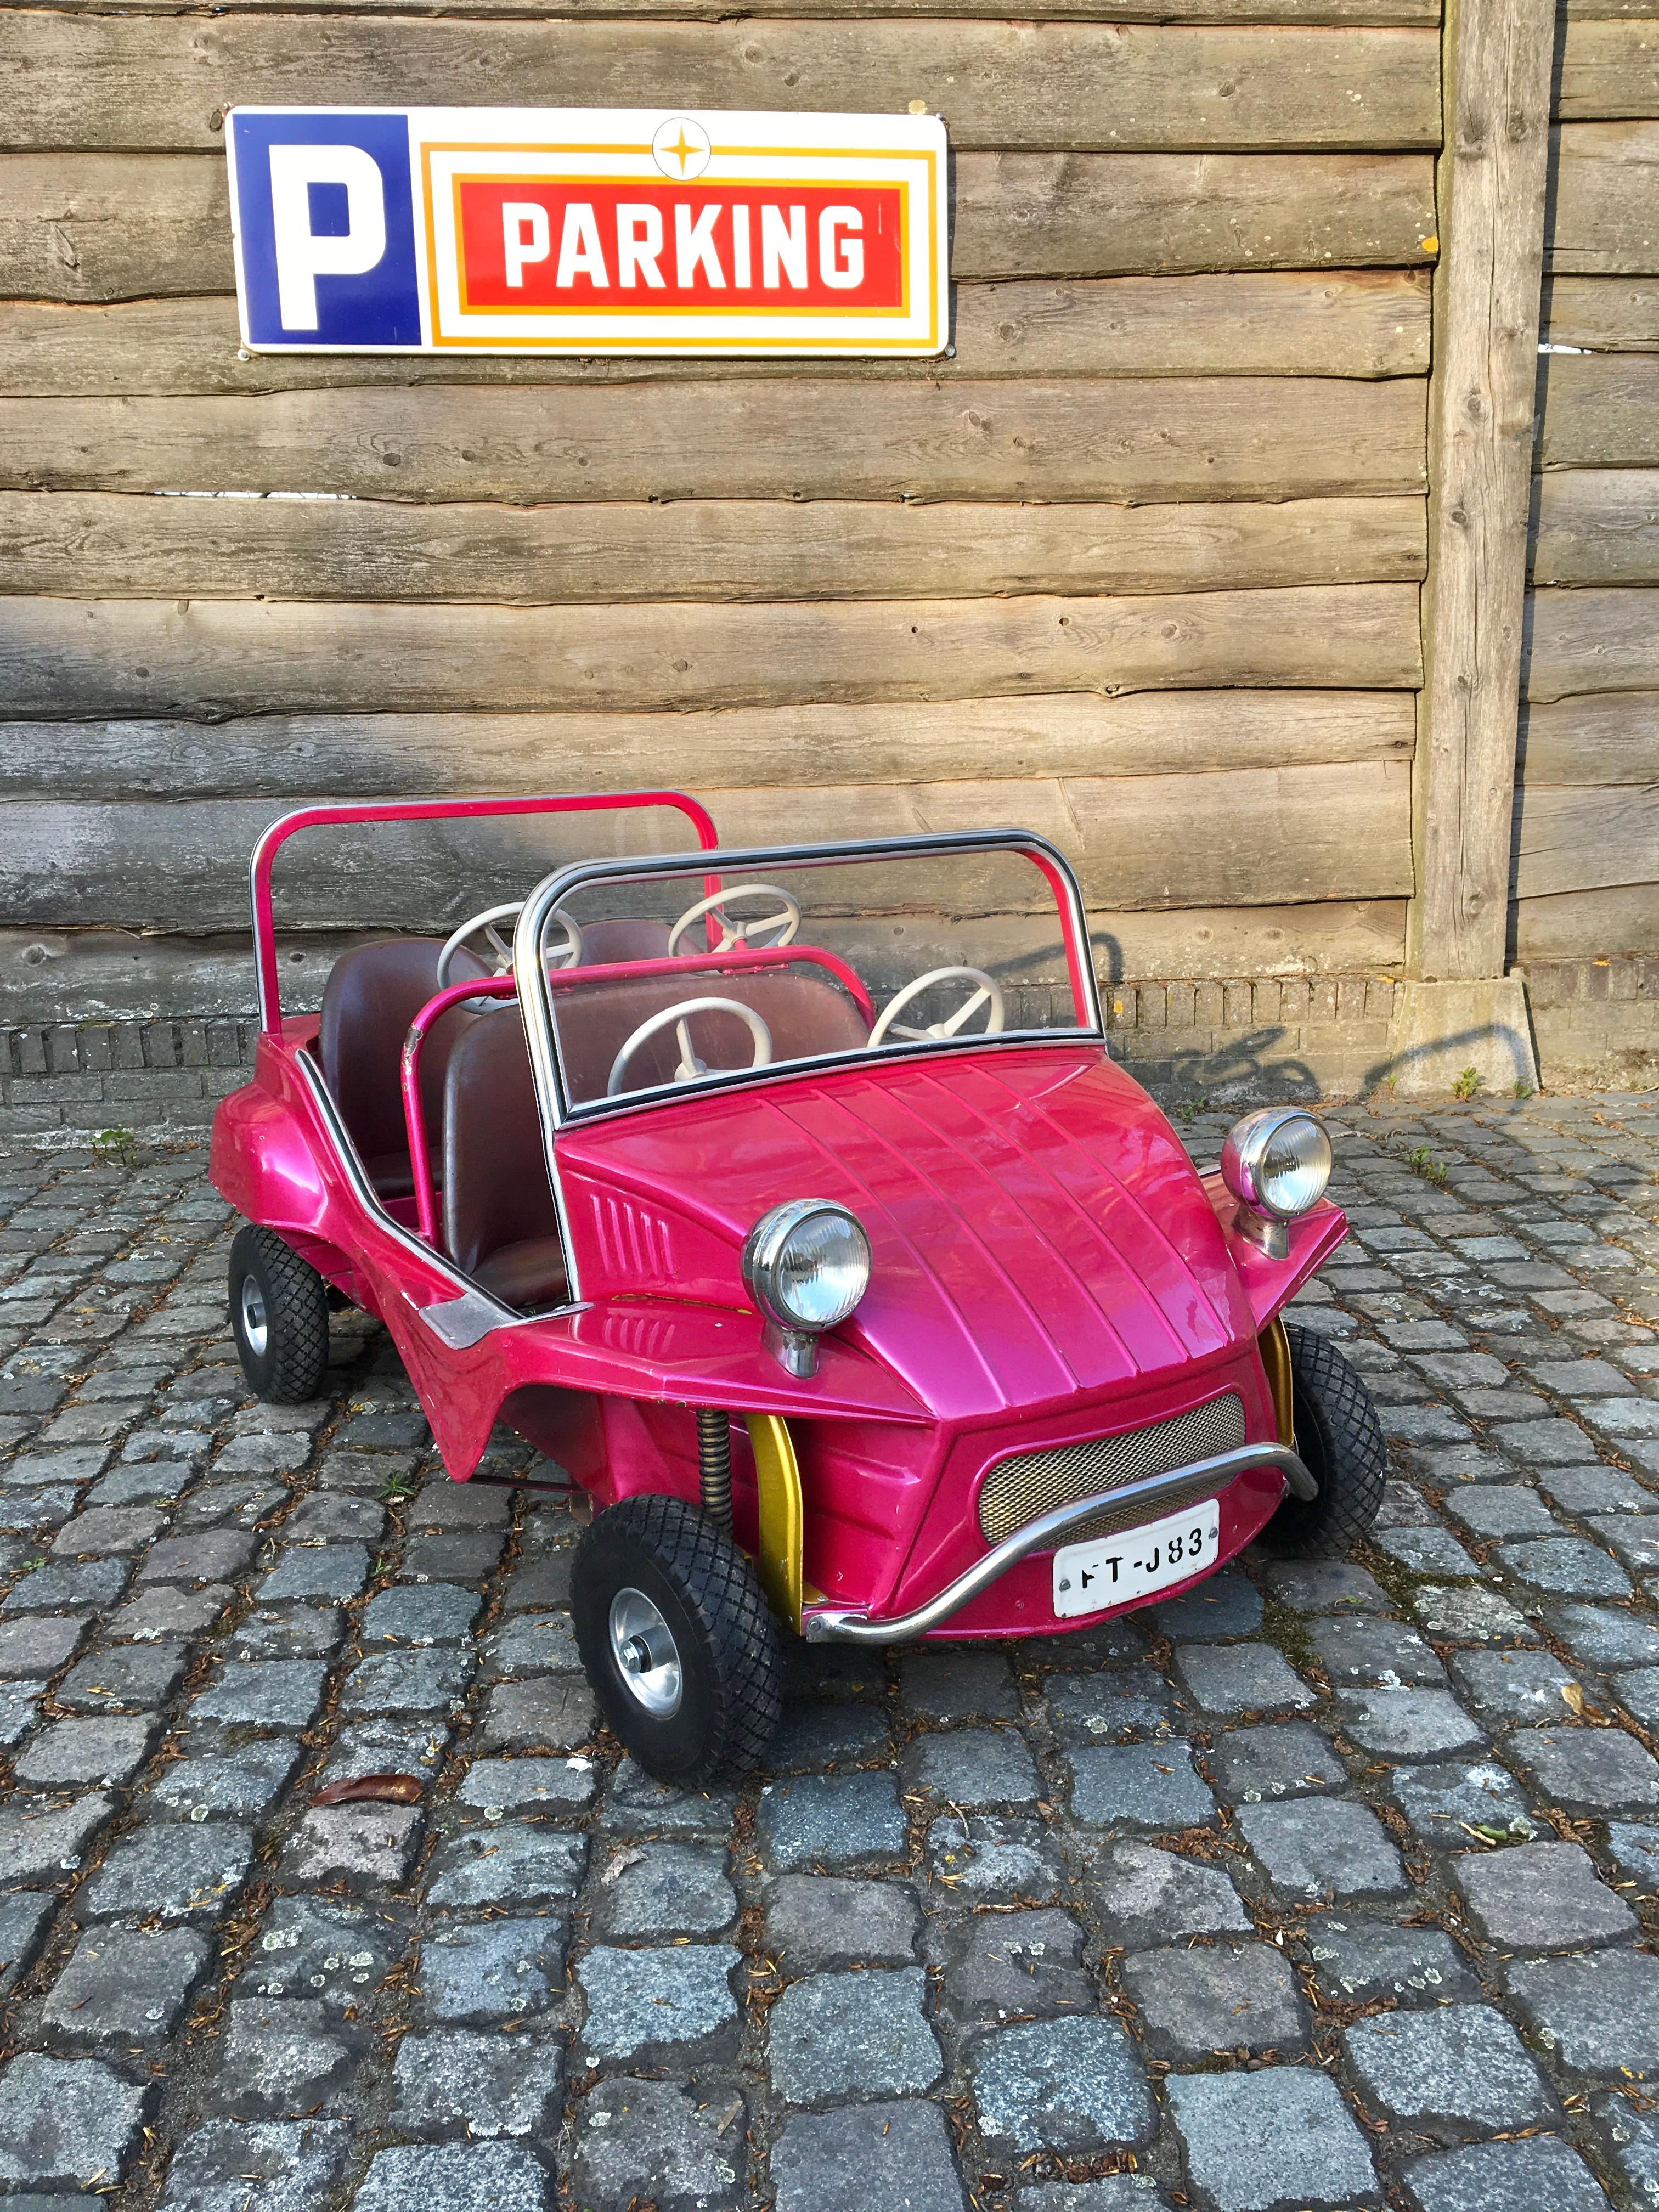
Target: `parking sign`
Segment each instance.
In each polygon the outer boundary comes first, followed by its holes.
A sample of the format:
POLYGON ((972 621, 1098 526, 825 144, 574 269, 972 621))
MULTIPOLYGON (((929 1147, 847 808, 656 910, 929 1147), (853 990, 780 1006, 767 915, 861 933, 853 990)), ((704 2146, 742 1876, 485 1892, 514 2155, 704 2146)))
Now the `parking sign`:
POLYGON ((252 350, 936 355, 948 340, 945 134, 938 118, 616 110, 230 110, 226 128, 243 342, 252 350))

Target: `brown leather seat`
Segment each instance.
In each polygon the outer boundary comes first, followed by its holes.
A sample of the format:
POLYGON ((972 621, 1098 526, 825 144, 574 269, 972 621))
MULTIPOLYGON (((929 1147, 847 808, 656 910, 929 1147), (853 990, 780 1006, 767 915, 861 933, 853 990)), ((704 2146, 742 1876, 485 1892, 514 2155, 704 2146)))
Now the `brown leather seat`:
POLYGON ((480 1014, 455 1042, 449 1054, 444 1096, 443 1182, 445 1242, 452 1260, 479 1284, 516 1309, 534 1309, 562 1303, 568 1292, 565 1259, 545 1164, 541 1126, 521 1018, 515 1003, 480 1014))
MULTIPOLYGON (((341 957, 331 972, 323 994, 319 1046, 324 1076, 375 1189, 383 1198, 407 1197, 414 1189, 401 1091, 400 1066, 403 1043, 414 1017, 437 992, 436 963, 443 939, 403 937, 362 946, 341 957)), ((441 1018, 422 1048, 422 1091, 434 1166, 438 1156, 447 1062, 457 1041, 475 1018, 459 1006, 441 1018)), ((452 980, 468 980, 486 971, 464 951, 457 956, 452 980)))
MULTIPOLYGON (((573 1103, 605 1097, 611 1068, 623 1043, 642 1022, 662 1009, 699 997, 738 1000, 759 1014, 770 1032, 774 1062, 836 1051, 861 1049, 867 1044, 867 1027, 851 1000, 828 976, 804 965, 743 975, 701 974, 617 980, 557 990, 553 994, 562 1062, 573 1103)), ((754 1042, 748 1025, 734 1014, 706 1012, 691 1018, 690 1032, 698 1057, 710 1066, 746 1068, 752 1060, 754 1042)), ((681 1048, 672 1024, 641 1046, 626 1073, 623 1089, 629 1091, 672 1080, 681 1048)))
POLYGON ((601 919, 582 924, 582 961, 583 967, 667 957, 670 925, 646 919, 601 919))

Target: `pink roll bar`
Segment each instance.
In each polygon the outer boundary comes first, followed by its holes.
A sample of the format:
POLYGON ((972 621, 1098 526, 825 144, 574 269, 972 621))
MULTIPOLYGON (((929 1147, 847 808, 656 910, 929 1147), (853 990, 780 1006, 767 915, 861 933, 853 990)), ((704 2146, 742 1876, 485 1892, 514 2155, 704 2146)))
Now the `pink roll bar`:
POLYGON ((374 822, 483 818, 507 815, 617 811, 662 806, 677 810, 692 822, 702 850, 715 848, 719 841, 713 820, 703 806, 684 794, 665 790, 599 794, 349 803, 307 807, 284 816, 266 830, 253 850, 251 876, 252 930, 262 1030, 280 1035, 282 1018, 270 885, 271 869, 276 853, 290 836, 307 828, 374 822))

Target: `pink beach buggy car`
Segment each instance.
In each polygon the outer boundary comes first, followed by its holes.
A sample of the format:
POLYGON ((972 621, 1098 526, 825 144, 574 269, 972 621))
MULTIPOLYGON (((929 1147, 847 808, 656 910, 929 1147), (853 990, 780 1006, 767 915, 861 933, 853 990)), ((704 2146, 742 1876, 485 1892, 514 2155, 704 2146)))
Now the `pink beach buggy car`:
POLYGON ((702 808, 676 793, 309 807, 272 826, 252 860, 253 928, 263 1024, 252 1082, 223 1102, 213 1131, 212 1180, 248 1220, 231 1249, 230 1322, 251 1387, 273 1401, 302 1401, 322 1385, 331 1297, 379 1316, 398 1346, 451 1475, 465 1480, 501 1420, 553 1456, 588 1493, 594 1510, 574 1560, 574 1632, 605 1717, 642 1765, 665 1780, 698 1784, 761 1759, 780 1714, 781 1630, 825 1643, 1054 1635, 1184 1589, 1261 1538, 1282 1553, 1336 1552, 1370 1526, 1382 1495, 1384 1445, 1365 1385, 1327 1338, 1283 1322, 1283 1307, 1344 1237, 1323 1127, 1299 1107, 1247 1114, 1212 1172, 1195 1170, 1162 1112, 1109 1055, 1079 885, 1056 848, 1015 830, 725 851, 702 808), (442 937, 396 936, 347 951, 329 975, 319 1015, 283 1016, 271 916, 271 862, 295 832, 342 823, 382 840, 427 823, 670 808, 695 825, 698 850, 576 860, 442 937))

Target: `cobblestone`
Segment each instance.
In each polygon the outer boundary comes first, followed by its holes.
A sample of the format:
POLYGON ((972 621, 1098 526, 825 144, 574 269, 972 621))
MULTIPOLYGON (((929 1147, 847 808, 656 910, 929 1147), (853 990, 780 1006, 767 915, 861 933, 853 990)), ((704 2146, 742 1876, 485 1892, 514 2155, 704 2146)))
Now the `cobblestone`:
MULTIPOLYGON (((1334 1114, 1340 1193, 1364 1236, 1297 1304, 1370 1376, 1395 1442, 1380 1542, 1342 1560, 1245 1559, 1188 1594, 1083 1637, 885 1651, 790 1647, 787 1711, 769 1772, 739 1789, 682 1793, 618 1760, 576 1667, 567 1603, 578 1515, 560 1492, 514 1486, 547 1466, 498 1436, 481 1484, 448 1483, 384 1333, 337 1313, 325 1396, 295 1410, 250 1404, 219 1310, 228 1218, 187 1152, 127 1168, 58 1154, 1 1158, 0 1349, 0 1722, 13 1788, 0 1802, 0 2194, 20 2212, 70 2212, 144 2161, 141 2203, 178 2212, 353 2212, 549 2211, 750 2212, 1280 2212, 1283 2206, 1576 2212, 1659 2185, 1659 2128, 1623 2094, 1658 2077, 1659 1807, 1659 1117, 1635 1101, 1540 1100, 1334 1114), (311 1804, 323 1784, 389 1773, 420 1788, 421 1803, 311 1804), (1441 1188, 1410 1169, 1419 1143, 1448 1169, 1441 1188)), ((1187 1133, 1213 1158, 1226 1118, 1200 1114, 1187 1133)))

